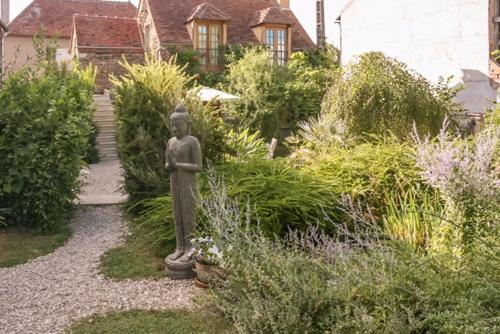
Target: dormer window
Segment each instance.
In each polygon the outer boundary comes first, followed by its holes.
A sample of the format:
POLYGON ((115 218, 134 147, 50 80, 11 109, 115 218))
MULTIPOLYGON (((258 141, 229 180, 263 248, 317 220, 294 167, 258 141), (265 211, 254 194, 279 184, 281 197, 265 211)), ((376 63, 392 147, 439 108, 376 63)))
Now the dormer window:
POLYGON ((203 69, 214 71, 220 70, 223 64, 222 56, 223 56, 222 48, 223 44, 223 25, 220 23, 196 23, 197 29, 197 41, 196 48, 200 55, 200 64, 203 69))
POLYGON ((227 39, 227 25, 230 19, 224 12, 208 2, 204 2, 195 8, 185 23, 189 33, 193 41, 193 46, 200 54, 200 64, 203 70, 210 71, 220 71, 223 66, 223 47, 226 43, 227 39))
POLYGON ((268 47, 271 57, 280 65, 284 65, 288 58, 287 28, 266 27, 265 32, 265 39, 264 44, 268 47))
POLYGON ((255 12, 251 25, 250 25, 259 41, 268 48, 270 55, 279 65, 283 65, 287 62, 291 49, 290 41, 291 31, 291 19, 278 7, 271 7, 255 12))

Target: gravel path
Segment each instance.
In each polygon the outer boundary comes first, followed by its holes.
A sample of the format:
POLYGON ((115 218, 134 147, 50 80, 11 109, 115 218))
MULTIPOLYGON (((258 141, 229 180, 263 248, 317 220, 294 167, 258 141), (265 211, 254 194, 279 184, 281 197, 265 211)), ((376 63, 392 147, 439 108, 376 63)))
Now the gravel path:
POLYGON ((191 308, 195 292, 191 281, 173 281, 167 278, 159 280, 117 282, 106 279, 99 273, 100 256, 108 250, 119 246, 123 241, 123 236, 128 233, 118 206, 82 207, 77 212, 72 225, 74 236, 66 245, 49 255, 38 258, 26 264, 12 268, 0 269, 0 333, 5 334, 21 333, 26 334, 35 333, 39 334, 62 333, 66 327, 75 321, 94 314, 117 310, 142 309, 191 308))
POLYGON ((117 159, 116 161, 104 161, 97 164, 89 165, 88 170, 89 174, 85 177, 85 183, 82 189, 82 195, 122 195, 120 188, 123 180, 121 173, 121 168, 120 163, 117 159))
POLYGON ((124 194, 121 188, 123 180, 121 166, 119 161, 106 161, 96 164, 90 165, 82 170, 81 177, 83 184, 80 195, 78 197, 77 203, 85 205, 106 205, 123 203, 127 201, 127 195, 124 194))

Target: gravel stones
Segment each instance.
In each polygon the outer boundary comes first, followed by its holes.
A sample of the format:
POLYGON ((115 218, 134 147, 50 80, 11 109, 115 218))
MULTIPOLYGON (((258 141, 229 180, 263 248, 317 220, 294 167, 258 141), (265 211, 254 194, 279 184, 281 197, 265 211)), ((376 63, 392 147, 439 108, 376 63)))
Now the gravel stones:
POLYGON ((121 190, 123 179, 120 161, 116 160, 117 161, 104 161, 97 164, 89 165, 88 168, 88 172, 85 177, 84 184, 82 191, 82 195, 121 195, 121 190))
POLYGON ((0 269, 0 333, 10 334, 51 333, 61 333, 73 322, 92 315, 106 312, 136 309, 153 310, 162 310, 172 308, 188 309, 193 307, 192 299, 196 291, 191 281, 174 281, 169 279, 133 281, 117 281, 109 280, 99 274, 100 258, 107 250, 120 246, 128 232, 119 206, 103 206, 101 207, 82 207, 76 212, 72 226, 74 234, 67 244, 49 255, 35 259, 26 264, 12 268, 0 269))

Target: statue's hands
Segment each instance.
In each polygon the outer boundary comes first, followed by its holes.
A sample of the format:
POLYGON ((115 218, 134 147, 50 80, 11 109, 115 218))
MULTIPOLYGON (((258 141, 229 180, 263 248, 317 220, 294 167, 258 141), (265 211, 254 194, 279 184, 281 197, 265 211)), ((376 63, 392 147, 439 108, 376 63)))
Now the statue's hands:
POLYGON ((177 167, 176 161, 171 152, 169 152, 167 161, 166 166, 166 167, 169 171, 173 171, 178 168, 177 167))

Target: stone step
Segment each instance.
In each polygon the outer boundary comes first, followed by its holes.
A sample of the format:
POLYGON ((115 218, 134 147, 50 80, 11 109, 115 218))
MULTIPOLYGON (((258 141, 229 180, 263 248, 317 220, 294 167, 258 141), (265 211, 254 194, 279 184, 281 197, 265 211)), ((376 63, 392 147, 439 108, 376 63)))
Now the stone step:
POLYGON ((103 133, 116 133, 116 124, 102 124, 98 123, 97 126, 98 130, 103 133))
POLYGON ((116 118, 114 114, 100 113, 94 115, 94 121, 100 122, 103 121, 111 121, 116 122, 116 118))
POLYGON ((98 142, 96 146, 99 150, 112 149, 118 150, 117 149, 117 143, 115 142, 98 142))
POLYGON ((93 95, 94 102, 95 101, 109 101, 111 100, 110 95, 104 94, 97 94, 93 95))
POLYGON ((101 161, 114 161, 119 160, 118 154, 110 154, 108 155, 102 155, 101 157, 101 161))
POLYGON ((97 121, 96 124, 98 128, 111 127, 116 128, 116 122, 113 120, 100 120, 102 121, 97 121))
POLYGON ((114 108, 114 105, 110 102, 105 103, 107 102, 94 102, 94 107, 95 105, 96 109, 109 108, 114 108))
POLYGON ((100 130, 97 138, 100 139, 107 138, 111 137, 116 138, 116 134, 118 132, 115 130, 111 130, 107 129, 109 130, 100 130))
POLYGON ((99 143, 105 143, 112 142, 116 142, 116 133, 104 133, 102 132, 98 134, 96 141, 99 143))
POLYGON ((114 106, 109 106, 107 107, 97 108, 94 114, 98 114, 96 115, 110 113, 114 115, 115 113, 115 108, 112 107, 114 106))
POLYGON ((103 148, 99 150, 101 152, 99 153, 106 154, 113 154, 117 153, 117 149, 116 147, 113 147, 109 148, 103 148))

